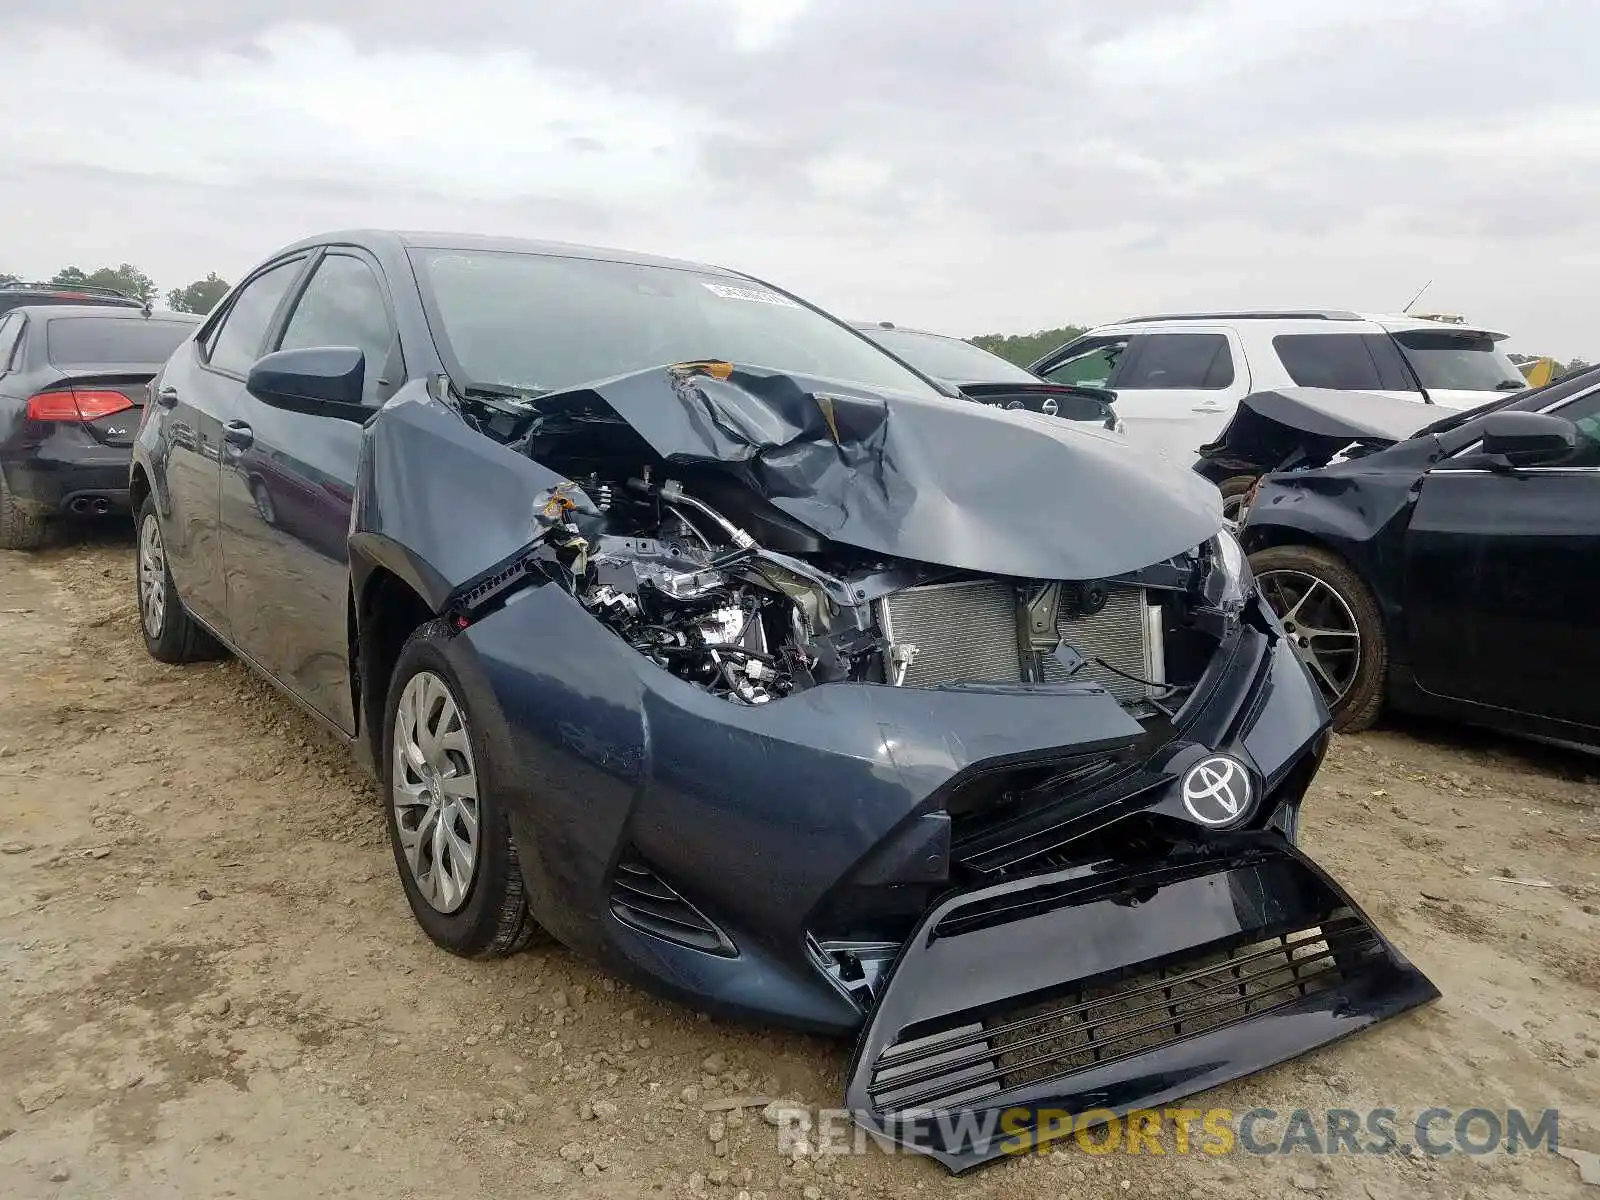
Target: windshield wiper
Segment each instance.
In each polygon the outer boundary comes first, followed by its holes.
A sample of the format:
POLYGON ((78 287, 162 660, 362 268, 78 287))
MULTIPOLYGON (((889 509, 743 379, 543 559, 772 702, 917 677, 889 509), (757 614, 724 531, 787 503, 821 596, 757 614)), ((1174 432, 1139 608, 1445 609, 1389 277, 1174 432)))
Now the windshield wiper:
POLYGON ((1521 391, 1526 389, 1528 385, 1523 381, 1506 380, 1496 385, 1494 390, 1499 391, 1521 391))

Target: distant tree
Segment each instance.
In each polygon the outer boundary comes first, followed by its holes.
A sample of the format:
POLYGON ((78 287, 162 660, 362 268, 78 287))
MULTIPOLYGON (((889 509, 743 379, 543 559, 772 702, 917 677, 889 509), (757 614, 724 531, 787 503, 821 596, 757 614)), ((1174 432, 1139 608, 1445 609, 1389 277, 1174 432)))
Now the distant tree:
POLYGON ((970 338, 973 343, 1020 366, 1026 367, 1085 332, 1084 327, 1070 326, 1043 330, 1024 335, 985 334, 970 338))
POLYGON ((16 275, 5 272, 0 272, 0 285, 4 285, 10 283, 21 282, 21 277, 16 275))
POLYGON ((57 272, 48 282, 62 287, 91 287, 106 288, 124 292, 143 300, 152 298, 157 292, 154 280, 131 263, 123 263, 116 267, 103 267, 88 273, 75 266, 66 267, 57 272))
POLYGON ((183 288, 170 290, 167 296, 168 305, 173 311, 201 314, 208 314, 228 291, 231 285, 212 271, 204 279, 195 281, 183 288))

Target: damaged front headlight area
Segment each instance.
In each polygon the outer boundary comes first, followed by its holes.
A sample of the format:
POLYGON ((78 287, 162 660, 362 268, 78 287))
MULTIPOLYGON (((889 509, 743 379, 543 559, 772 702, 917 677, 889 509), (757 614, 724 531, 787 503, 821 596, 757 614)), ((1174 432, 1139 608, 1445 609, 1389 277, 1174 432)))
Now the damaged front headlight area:
POLYGON ((1256 584, 1243 548, 1232 531, 1225 528, 1208 545, 1209 569, 1203 585, 1206 601, 1212 606, 1230 614, 1237 613, 1255 593, 1256 584))
POLYGON ((588 612, 656 666, 716 696, 745 705, 762 705, 818 683, 840 680, 881 681, 880 646, 861 574, 870 569, 857 565, 850 581, 808 562, 763 547, 735 521, 670 478, 657 482, 646 465, 627 478, 592 476, 569 488, 555 490, 535 506, 536 563, 566 587, 588 612))

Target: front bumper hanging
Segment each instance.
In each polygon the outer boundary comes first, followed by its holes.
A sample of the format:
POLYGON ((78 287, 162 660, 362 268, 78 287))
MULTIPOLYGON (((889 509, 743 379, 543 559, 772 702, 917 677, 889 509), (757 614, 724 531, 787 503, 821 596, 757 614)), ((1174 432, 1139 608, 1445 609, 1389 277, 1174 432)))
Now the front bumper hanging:
POLYGON ((1436 987, 1389 944, 1342 890, 1309 859, 1271 833, 1238 835, 1135 870, 1102 864, 1001 884, 953 896, 931 910, 902 950, 860 1039, 850 1074, 847 1100, 856 1120, 871 1132, 932 1156, 957 1172, 1048 1139, 1062 1114, 1112 1116, 1157 1106, 1287 1059, 1437 998, 1436 987))

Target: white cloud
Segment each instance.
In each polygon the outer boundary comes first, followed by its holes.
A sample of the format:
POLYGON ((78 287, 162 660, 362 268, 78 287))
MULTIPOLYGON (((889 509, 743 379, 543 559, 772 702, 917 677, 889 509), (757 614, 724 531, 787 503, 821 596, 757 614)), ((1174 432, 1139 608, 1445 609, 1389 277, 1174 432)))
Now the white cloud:
POLYGON ((235 275, 288 239, 348 225, 450 228, 593 241, 717 261, 762 274, 841 311, 960 332, 1035 328, 1178 305, 1279 303, 1392 308, 1431 277, 1430 302, 1512 330, 1519 348, 1600 356, 1587 313, 1600 231, 1600 87, 1588 59, 1600 12, 1558 0, 1360 0, 1321 6, 1268 0, 1124 0, 1116 6, 1013 0, 986 8, 952 0, 548 0, 536 6, 455 0, 444 14, 432 0, 168 0, 158 21, 123 0, 13 0, 0 68, 14 94, 50 97, 0 127, 0 270, 47 274, 63 264, 133 260, 169 286, 214 270, 235 275))

